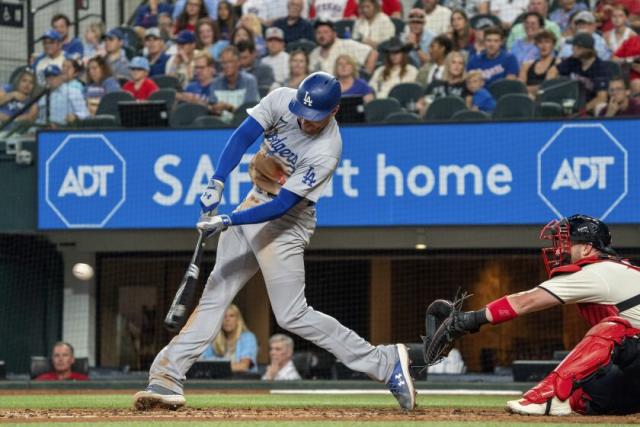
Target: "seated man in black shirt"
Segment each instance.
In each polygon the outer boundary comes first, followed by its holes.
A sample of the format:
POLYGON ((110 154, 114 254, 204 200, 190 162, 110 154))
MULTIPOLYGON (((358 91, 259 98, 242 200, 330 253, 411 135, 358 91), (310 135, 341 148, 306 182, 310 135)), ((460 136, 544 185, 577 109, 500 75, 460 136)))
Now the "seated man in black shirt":
POLYGON ((592 35, 588 33, 579 33, 573 39, 572 56, 562 61, 557 68, 560 75, 567 76, 581 83, 581 90, 584 92, 586 104, 585 108, 586 112, 593 114, 596 105, 607 102, 607 92, 609 80, 611 79, 608 69, 602 60, 597 57, 594 47, 595 43, 592 35))

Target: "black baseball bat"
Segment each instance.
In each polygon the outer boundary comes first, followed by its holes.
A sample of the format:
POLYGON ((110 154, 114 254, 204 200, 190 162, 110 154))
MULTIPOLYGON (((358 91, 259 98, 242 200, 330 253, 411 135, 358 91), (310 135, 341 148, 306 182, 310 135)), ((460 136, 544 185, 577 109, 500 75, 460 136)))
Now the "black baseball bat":
POLYGON ((201 261, 205 246, 205 233, 199 230, 199 235, 194 253, 190 263, 177 291, 170 308, 164 320, 165 326, 170 332, 178 332, 185 324, 195 304, 198 289, 197 282, 199 275, 201 261))

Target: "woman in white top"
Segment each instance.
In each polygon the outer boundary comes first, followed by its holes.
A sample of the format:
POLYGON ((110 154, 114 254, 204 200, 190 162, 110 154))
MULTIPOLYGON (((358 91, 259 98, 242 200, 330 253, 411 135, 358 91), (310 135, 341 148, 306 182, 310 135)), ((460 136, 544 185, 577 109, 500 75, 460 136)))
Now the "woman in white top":
POLYGON ((377 0, 359 0, 359 11, 360 17, 356 20, 353 31, 353 39, 357 40, 370 46, 376 48, 380 43, 392 38, 395 34, 395 26, 389 17, 381 11, 381 7, 377 0))
POLYGON ((398 38, 394 37, 386 47, 386 54, 384 60, 384 65, 376 69, 369 83, 376 93, 376 98, 386 98, 393 87, 400 83, 415 82, 418 72, 417 68, 409 63, 408 53, 411 48, 411 45, 404 45, 398 38))
POLYGON ((615 54, 615 53, 625 40, 637 34, 628 26, 628 11, 623 5, 614 5, 612 11, 611 20, 614 26, 611 30, 604 33, 604 38, 611 51, 615 54))

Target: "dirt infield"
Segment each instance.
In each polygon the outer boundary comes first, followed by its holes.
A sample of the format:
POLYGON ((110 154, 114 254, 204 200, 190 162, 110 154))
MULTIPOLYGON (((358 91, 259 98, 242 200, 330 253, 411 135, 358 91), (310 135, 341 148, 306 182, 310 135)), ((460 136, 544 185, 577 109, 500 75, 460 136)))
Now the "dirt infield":
POLYGON ((177 411, 161 411, 139 412, 129 409, 82 409, 0 410, 0 423, 13 422, 95 422, 108 421, 112 422, 125 421, 211 421, 231 420, 258 421, 412 421, 489 422, 498 422, 513 423, 514 421, 544 423, 557 422, 581 424, 593 423, 604 424, 640 424, 640 415, 624 416, 609 416, 587 417, 575 415, 560 418, 556 417, 524 417, 512 415, 498 409, 474 408, 455 409, 445 408, 419 408, 409 414, 396 409, 375 409, 351 408, 335 409, 301 408, 260 409, 250 408, 218 409, 200 409, 187 408, 177 411))

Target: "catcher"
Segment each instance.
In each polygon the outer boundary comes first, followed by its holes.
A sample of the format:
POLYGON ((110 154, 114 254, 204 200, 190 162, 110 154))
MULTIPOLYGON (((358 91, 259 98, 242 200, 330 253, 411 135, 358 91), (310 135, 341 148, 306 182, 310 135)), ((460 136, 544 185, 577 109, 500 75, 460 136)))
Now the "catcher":
POLYGON ((529 415, 567 415, 574 411, 584 415, 625 414, 640 412, 640 275, 640 268, 619 257, 611 246, 611 236, 607 226, 600 220, 584 215, 575 215, 558 221, 552 221, 542 229, 540 239, 552 240, 552 247, 543 249, 543 259, 550 279, 530 290, 502 297, 477 311, 462 312, 461 307, 466 296, 456 297, 456 301, 436 300, 428 307, 426 316, 425 361, 428 365, 438 362, 452 347, 455 339, 464 335, 477 332, 482 325, 489 323, 496 325, 527 313, 538 311, 562 304, 576 304, 582 316, 592 327, 586 335, 558 366, 558 367, 520 399, 507 402, 507 410, 513 413, 529 415))

